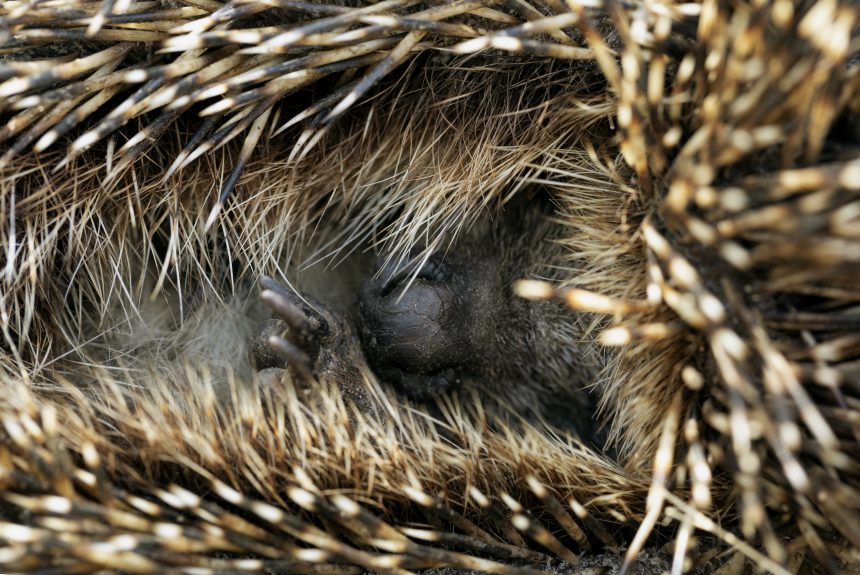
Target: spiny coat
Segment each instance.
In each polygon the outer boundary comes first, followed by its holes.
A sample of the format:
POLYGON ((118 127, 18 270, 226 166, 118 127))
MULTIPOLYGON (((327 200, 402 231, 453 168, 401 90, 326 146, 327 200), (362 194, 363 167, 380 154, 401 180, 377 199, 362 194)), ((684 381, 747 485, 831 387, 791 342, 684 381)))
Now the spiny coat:
POLYGON ((858 548, 858 265, 858 6, 833 0, 682 4, 595 2, 420 3, 400 0, 350 7, 284 2, 194 1, 163 6, 148 2, 3 4, 2 127, 2 346, 0 412, 1 561, 7 571, 156 571, 204 568, 219 571, 362 569, 391 572, 447 565, 498 572, 545 565, 550 556, 572 561, 600 548, 634 557, 659 522, 675 537, 673 570, 705 563, 726 544, 764 570, 791 573, 811 561, 835 571, 855 559, 858 548), (537 185, 553 196, 576 274, 561 285, 518 284, 522 296, 563 298, 575 309, 608 315, 593 337, 619 350, 607 367, 600 401, 619 455, 616 460, 536 425, 502 430, 486 421, 480 398, 453 395, 439 399, 440 422, 373 386, 389 417, 385 424, 350 409, 335 389, 259 388, 218 363, 226 351, 197 337, 224 329, 233 316, 193 312, 248 298, 241 286, 315 245, 307 259, 339 256, 368 240, 395 258, 424 243, 436 248, 480 217, 537 185), (164 313, 145 341, 127 339, 150 306, 164 313), (140 351, 183 369, 143 369, 140 351), (715 538, 696 551, 697 531, 715 538), (212 378, 227 380, 220 397, 212 378))

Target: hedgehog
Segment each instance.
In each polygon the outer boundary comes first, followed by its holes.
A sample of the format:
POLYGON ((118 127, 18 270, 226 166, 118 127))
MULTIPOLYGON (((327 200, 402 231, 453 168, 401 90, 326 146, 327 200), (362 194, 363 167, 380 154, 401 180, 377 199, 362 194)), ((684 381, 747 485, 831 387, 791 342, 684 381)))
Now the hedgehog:
MULTIPOLYGON (((532 302, 516 297, 510 287, 520 274, 545 278, 561 269, 562 254, 550 258, 550 251, 560 251, 561 227, 548 218, 540 198, 533 198, 533 206, 515 205, 496 222, 479 225, 449 249, 426 255, 420 266, 400 265, 384 271, 362 282, 357 299, 346 297, 345 313, 338 313, 304 292, 292 292, 268 276, 261 279, 262 299, 279 317, 263 322, 252 336, 249 353, 250 364, 273 384, 282 378, 285 367, 312 382, 329 382, 366 411, 376 407, 363 389, 362 372, 368 370, 412 400, 425 403, 444 392, 475 390, 485 399, 498 398, 512 412, 552 421, 558 429, 568 429, 581 439, 596 444, 595 397, 587 388, 596 386, 601 365, 609 363, 588 340, 582 318, 566 312, 555 302, 532 302)), ((498 407, 489 411, 497 414, 505 410, 498 407)))
POLYGON ((68 3, 58 0, 2 6, 0 202, 3 206, 2 344, 0 561, 5 571, 237 572, 470 570, 503 573, 570 570, 835 572, 857 569, 858 472, 856 230, 858 198, 858 7, 849 2, 779 0, 749 4, 582 1, 310 3, 242 1, 68 3), (422 318, 417 340, 386 312, 428 317, 428 301, 463 301, 472 290, 448 279, 464 270, 489 285, 480 262, 505 253, 501 284, 441 324, 457 354, 424 353, 438 343, 422 318), (528 345, 507 356, 486 337, 528 345), (507 322, 469 324, 474 310, 507 322), (346 346, 319 345, 334 332, 346 346))

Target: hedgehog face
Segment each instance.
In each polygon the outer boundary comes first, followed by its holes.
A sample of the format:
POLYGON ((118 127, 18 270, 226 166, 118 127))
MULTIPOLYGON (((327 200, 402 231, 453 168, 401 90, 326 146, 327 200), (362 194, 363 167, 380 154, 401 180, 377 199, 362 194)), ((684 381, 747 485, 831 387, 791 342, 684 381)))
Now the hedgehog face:
POLYGON ((548 217, 550 206, 536 201, 529 209, 513 209, 499 218, 482 222, 463 238, 426 258, 418 268, 410 263, 382 267, 370 262, 357 273, 366 278, 350 297, 350 303, 338 312, 309 295, 288 291, 268 277, 261 280, 263 300, 279 319, 262 323, 251 342, 251 363, 258 370, 289 368, 307 381, 330 381, 347 394, 371 406, 362 390, 366 384, 358 370, 346 370, 345 366, 356 363, 370 368, 380 381, 389 384, 410 399, 426 402, 441 394, 467 386, 518 417, 545 422, 589 440, 593 435, 595 399, 586 388, 594 383, 603 364, 601 356, 588 341, 582 319, 554 302, 531 302, 514 296, 512 285, 515 280, 537 274, 553 273, 541 260, 554 261, 561 244, 553 241, 562 230, 548 217))
MULTIPOLYGON (((431 255, 417 271, 411 266, 388 270, 363 282, 356 305, 356 318, 360 339, 354 336, 351 323, 311 296, 293 293, 266 276, 261 281, 263 300, 277 316, 260 324, 250 342, 250 363, 256 370, 281 369, 289 365, 294 371, 325 379, 330 375, 328 364, 320 365, 322 359, 344 354, 348 347, 351 356, 364 356, 376 375, 412 399, 426 400, 457 385, 463 375, 477 372, 491 350, 489 305, 498 289, 494 278, 497 274, 491 258, 473 258, 468 250, 452 253, 431 255), (336 343, 341 349, 337 352, 331 349, 336 343)), ((359 382, 338 381, 339 386, 359 386, 359 382)))

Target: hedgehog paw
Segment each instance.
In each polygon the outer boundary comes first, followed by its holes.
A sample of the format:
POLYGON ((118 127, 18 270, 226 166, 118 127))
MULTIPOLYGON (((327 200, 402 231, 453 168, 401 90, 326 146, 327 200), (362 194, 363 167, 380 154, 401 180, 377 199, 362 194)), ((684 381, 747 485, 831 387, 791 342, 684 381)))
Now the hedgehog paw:
POLYGON ((262 289, 260 297, 264 304, 272 310, 274 317, 262 323, 251 338, 249 358, 251 364, 264 381, 271 381, 285 369, 306 382, 332 383, 357 403, 364 403, 366 395, 359 367, 363 360, 358 341, 350 324, 334 314, 320 303, 287 290, 272 277, 264 276, 259 280, 262 289))

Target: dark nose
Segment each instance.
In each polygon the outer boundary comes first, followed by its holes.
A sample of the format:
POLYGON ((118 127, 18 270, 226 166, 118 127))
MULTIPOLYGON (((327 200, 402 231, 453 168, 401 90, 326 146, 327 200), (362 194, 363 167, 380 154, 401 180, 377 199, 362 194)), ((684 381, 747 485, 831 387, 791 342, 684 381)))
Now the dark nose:
POLYGON ((359 304, 362 327, 361 331, 368 359, 378 367, 396 366, 404 370, 415 373, 429 373, 444 367, 461 365, 467 360, 470 352, 459 327, 463 322, 463 307, 457 295, 447 284, 432 282, 418 278, 404 291, 399 287, 392 289, 375 279, 364 284, 359 304))

